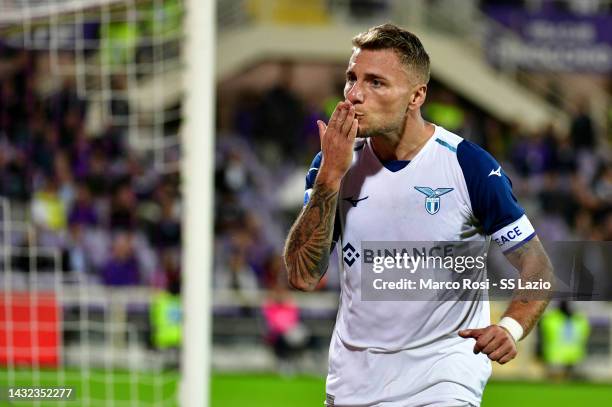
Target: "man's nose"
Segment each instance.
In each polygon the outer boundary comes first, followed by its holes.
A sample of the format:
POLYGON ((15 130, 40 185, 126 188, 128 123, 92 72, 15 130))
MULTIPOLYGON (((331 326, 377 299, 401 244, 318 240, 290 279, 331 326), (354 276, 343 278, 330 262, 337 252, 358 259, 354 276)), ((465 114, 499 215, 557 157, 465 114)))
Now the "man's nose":
POLYGON ((351 88, 348 91, 346 95, 346 99, 352 103, 352 104, 363 103, 363 93, 360 85, 356 82, 355 82, 351 88))

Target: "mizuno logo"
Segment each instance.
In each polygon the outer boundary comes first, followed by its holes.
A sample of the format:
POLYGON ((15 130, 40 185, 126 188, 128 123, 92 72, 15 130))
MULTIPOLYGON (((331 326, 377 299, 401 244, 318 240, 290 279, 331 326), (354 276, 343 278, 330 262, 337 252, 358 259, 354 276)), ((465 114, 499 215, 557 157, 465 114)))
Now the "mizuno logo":
POLYGON ((434 190, 429 187, 415 187, 414 188, 426 196, 425 201, 425 208, 428 213, 432 215, 436 214, 440 208, 440 197, 454 190, 451 188, 438 188, 434 190))
POLYGON ((369 196, 359 199, 353 199, 351 195, 351 197, 344 198, 342 199, 350 203, 353 207, 357 207, 357 204, 362 201, 369 198, 369 196))
POLYGON ((495 176, 501 177, 501 166, 499 166, 497 170, 491 170, 491 171, 488 176, 497 175, 495 176))

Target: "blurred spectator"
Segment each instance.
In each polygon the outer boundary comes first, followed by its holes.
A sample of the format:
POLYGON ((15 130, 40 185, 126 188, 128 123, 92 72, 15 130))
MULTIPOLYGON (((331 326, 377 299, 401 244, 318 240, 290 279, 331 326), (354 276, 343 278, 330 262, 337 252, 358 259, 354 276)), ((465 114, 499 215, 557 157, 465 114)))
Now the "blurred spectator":
POLYGON ((133 243, 133 237, 130 233, 120 232, 114 238, 111 256, 104 266, 102 272, 102 279, 105 284, 115 286, 137 285, 141 282, 140 275, 139 265, 134 252, 133 243))
POLYGON ((575 116, 573 117, 570 130, 570 139, 571 137, 573 147, 578 151, 583 149, 590 150, 594 150, 596 139, 594 127, 591 119, 588 113, 588 104, 583 100, 579 105, 575 116))
POLYGON ((608 165, 602 164, 598 170, 594 178, 592 190, 595 198, 599 200, 601 207, 604 207, 608 210, 610 210, 612 205, 612 166, 608 165))
POLYGON ((179 213, 175 210, 174 203, 169 197, 160 202, 161 215, 158 221, 154 223, 151 235, 151 243, 157 248, 178 248, 181 242, 181 222, 179 217, 179 213))
POLYGON ((67 212, 66 207, 59 194, 57 179, 53 178, 43 179, 43 187, 35 193, 31 205, 32 219, 35 225, 44 231, 56 232, 60 232, 65 230, 67 223, 67 212))
POLYGON ((297 356, 312 343, 312 339, 306 326, 300 320, 299 308, 292 298, 284 283, 279 283, 269 293, 268 297, 263 304, 262 311, 266 325, 266 341, 270 344, 279 363, 279 370, 284 374, 289 374, 294 370, 293 359, 297 356))
POLYGON ((40 133, 33 134, 33 138, 31 142, 31 148, 27 157, 32 160, 35 168, 45 174, 52 174, 54 171, 54 153, 59 150, 59 135, 57 130, 55 127, 49 126, 40 133))
POLYGON ((241 97, 239 98, 235 107, 234 118, 233 118, 235 130, 248 140, 252 140, 255 133, 257 108, 260 102, 259 95, 255 92, 251 90, 246 90, 241 93, 241 97))
POLYGON ((303 103, 291 89, 291 85, 293 73, 293 67, 291 63, 287 62, 281 66, 281 71, 278 84, 265 93, 257 110, 255 129, 255 134, 257 139, 266 142, 266 147, 271 148, 275 148, 280 147, 282 152, 288 156, 293 156, 301 147, 300 143, 295 141, 294 137, 299 137, 304 117, 304 112, 303 103))
POLYGON ((89 172, 90 161, 92 153, 91 145, 83 129, 82 128, 75 136, 75 141, 70 147, 69 153, 73 171, 77 179, 84 180, 87 176, 89 172))
POLYGON ((79 183, 76 188, 76 194, 74 202, 69 214, 68 220, 71 225, 76 224, 88 226, 94 226, 98 224, 99 220, 95 207, 92 200, 91 193, 87 185, 83 183, 79 183))
POLYGON ((110 227, 114 230, 122 230, 133 231, 136 226, 136 198, 130 184, 124 183, 117 188, 112 200, 110 212, 110 227))
POLYGON ((182 308, 181 299, 178 295, 164 291, 161 291, 154 294, 152 301, 150 312, 150 320, 152 331, 152 341, 154 346, 158 349, 178 348, 182 340, 182 308))
POLYGON ((74 77, 64 76, 61 87, 52 97, 49 104, 49 116, 55 124, 59 125, 62 136, 62 146, 68 146, 72 143, 75 132, 79 127, 86 110, 86 102, 79 97, 76 91, 76 85, 74 77))
POLYGON ((27 201, 30 197, 32 187, 25 154, 21 151, 14 149, 6 145, 0 146, 0 194, 9 198, 19 201, 27 201))
POLYGON ((537 132, 531 135, 524 135, 520 134, 518 139, 515 143, 511 154, 514 166, 518 170, 521 175, 526 177, 534 175, 539 175, 551 168, 553 165, 555 154, 555 142, 549 128, 546 132, 537 132))
POLYGON ((85 179, 94 197, 99 197, 108 194, 112 180, 109 176, 108 169, 108 161, 102 150, 95 150, 89 157, 89 165, 86 174, 87 174, 85 179))
POLYGON ((239 152, 230 149, 226 154, 215 174, 215 184, 217 189, 222 193, 226 193, 239 194, 249 187, 252 182, 245 164, 239 152))
POLYGON ((252 307, 257 302, 258 296, 259 284, 255 272, 246 260, 243 248, 235 247, 230 250, 228 258, 215 270, 214 277, 214 288, 224 290, 234 290, 237 295, 237 299, 242 305, 242 311, 246 313, 251 313, 252 307))
POLYGON ((559 175, 557 172, 551 171, 545 174, 543 178, 544 180, 541 191, 539 192, 538 197, 540 201, 540 206, 542 213, 549 217, 558 217, 560 221, 570 223, 577 209, 576 204, 570 193, 561 187, 559 175))
POLYGON ((563 176, 570 175, 576 172, 577 166, 575 154, 569 137, 560 138, 560 136, 557 140, 557 145, 556 152, 554 158, 554 162, 553 167, 563 176))
POLYGON ((590 333, 589 321, 582 313, 574 312, 570 303, 566 301, 561 301, 557 308, 550 307, 540 320, 539 329, 541 344, 541 355, 547 367, 549 376, 554 379, 565 379, 572 378, 575 368, 586 356, 588 338, 590 333))
POLYGON ((179 259, 180 253, 171 249, 164 249, 160 257, 159 267, 154 276, 153 285, 172 294, 176 295, 180 293, 180 283, 181 281, 179 259))
POLYGON ((79 223, 72 223, 69 228, 69 233, 65 255, 66 256, 64 270, 75 273, 81 278, 87 278, 87 274, 91 271, 91 265, 88 257, 87 250, 84 239, 83 225, 79 223))
POLYGON ((58 150, 54 156, 54 172, 58 185, 58 193, 66 209, 69 210, 72 206, 76 194, 74 181, 68 157, 63 150, 58 150))

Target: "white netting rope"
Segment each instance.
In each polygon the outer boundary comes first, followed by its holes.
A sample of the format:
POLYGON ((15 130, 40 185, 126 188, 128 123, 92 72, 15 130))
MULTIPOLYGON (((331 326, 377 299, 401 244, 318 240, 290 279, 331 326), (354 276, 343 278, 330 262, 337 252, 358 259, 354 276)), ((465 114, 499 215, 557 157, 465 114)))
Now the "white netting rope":
POLYGON ((180 104, 182 96, 180 43, 182 39, 182 0, 83 0, 7 1, 0 1, 0 33, 6 45, 28 49, 47 54, 50 73, 40 85, 39 91, 49 93, 66 79, 74 81, 79 95, 88 102, 87 129, 89 134, 101 134, 109 125, 125 130, 131 148, 146 160, 153 160, 156 170, 165 173, 178 171, 179 152, 178 123, 181 117, 180 104))
MULTIPOLYGON (((178 127, 182 94, 180 53, 182 1, 141 0, 26 0, 20 1, 0 0, 0 45, 33 52, 42 57, 47 72, 36 84, 41 95, 52 95, 64 81, 72 81, 79 97, 87 102, 86 131, 91 138, 104 133, 108 127, 118 128, 129 142, 130 150, 149 162, 147 167, 158 173, 176 172, 179 168, 178 127)), ((175 365, 176 360, 168 360, 142 343, 142 332, 127 320, 129 307, 150 307, 153 291, 146 289, 133 293, 113 294, 98 286, 93 286, 85 279, 67 283, 57 248, 48 254, 53 265, 52 273, 39 271, 37 259, 46 255, 47 248, 31 244, 25 249, 15 245, 13 235, 23 228, 26 235, 32 227, 27 220, 16 219, 7 200, 2 199, 2 272, 0 278, 0 289, 6 320, 5 343, 12 344, 14 332, 21 327, 10 315, 16 292, 27 292, 27 304, 32 311, 32 327, 34 341, 40 334, 55 328, 38 319, 42 291, 53 292, 61 310, 73 308, 79 317, 74 321, 62 321, 58 335, 70 334, 78 338, 78 343, 59 350, 60 364, 52 375, 37 362, 41 357, 55 353, 53 349, 37 348, 32 351, 8 347, 7 363, 0 371, 0 382, 10 385, 18 384, 20 376, 36 386, 51 382, 60 385, 80 384, 79 406, 106 406, 175 405, 174 389, 169 393, 168 376, 161 374, 167 363, 175 365), (11 263, 15 255, 26 257, 29 268, 27 275, 12 268, 11 263), (34 363, 24 369, 14 359, 23 354, 32 356, 34 363)))

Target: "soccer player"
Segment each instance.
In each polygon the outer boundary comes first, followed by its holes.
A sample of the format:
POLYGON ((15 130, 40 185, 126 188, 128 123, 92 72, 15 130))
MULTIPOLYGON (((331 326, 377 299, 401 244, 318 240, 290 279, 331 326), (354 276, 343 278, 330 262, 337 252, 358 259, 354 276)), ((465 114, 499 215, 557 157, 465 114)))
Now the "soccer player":
POLYGON ((344 252, 340 305, 330 347, 326 406, 476 406, 480 404, 485 385, 490 375, 492 360, 504 365, 517 355, 516 342, 529 333, 547 305, 548 297, 537 300, 513 299, 500 322, 491 325, 488 301, 361 301, 361 261, 354 261, 363 241, 463 241, 478 242, 485 249, 491 240, 500 245, 506 256, 525 279, 551 279, 552 266, 530 222, 512 194, 510 181, 494 158, 478 146, 422 118, 419 110, 425 100, 429 75, 429 57, 417 36, 394 25, 386 24, 372 28, 353 39, 353 50, 346 73, 345 101, 339 102, 328 123, 318 122, 322 150, 315 158, 306 178, 305 206, 288 234, 284 256, 291 286, 304 291, 313 290, 327 269, 330 249, 335 241, 344 252))

